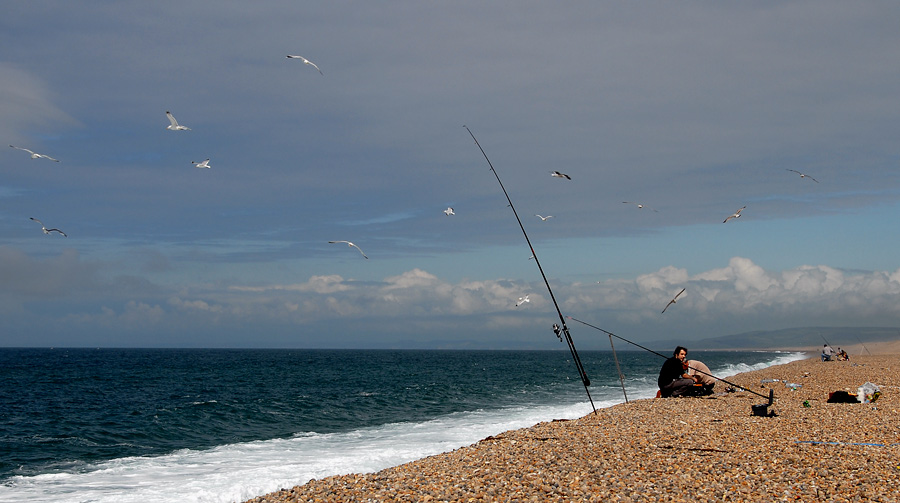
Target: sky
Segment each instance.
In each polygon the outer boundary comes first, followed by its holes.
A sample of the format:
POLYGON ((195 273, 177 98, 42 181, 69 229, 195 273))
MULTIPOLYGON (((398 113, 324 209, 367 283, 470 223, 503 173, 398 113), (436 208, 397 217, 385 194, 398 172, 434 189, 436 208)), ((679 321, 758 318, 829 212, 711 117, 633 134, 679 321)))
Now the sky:
MULTIPOLYGON (((900 4, 893 2, 481 2, 111 1, 86 3, 37 0, 7 3, 0 23, 0 135, 5 143, 54 157, 59 163, 4 146, 0 156, 0 346, 565 349, 550 329, 562 312, 639 343, 667 338, 684 340, 795 327, 900 326, 900 235, 896 217, 900 211, 900 4), (510 207, 494 173, 464 125, 475 135, 514 205, 510 207), (168 131, 167 110, 189 131, 168 131), (65 232, 45 234, 32 218, 65 232), (287 54, 306 56, 317 69, 287 54), (192 166, 209 157, 211 169, 192 166), (364 255, 337 240, 353 241, 364 255), (741 217, 722 222, 742 206, 741 217), (682 288, 677 303, 661 311, 682 288)), ((577 348, 608 349, 604 333, 568 322, 577 348)))

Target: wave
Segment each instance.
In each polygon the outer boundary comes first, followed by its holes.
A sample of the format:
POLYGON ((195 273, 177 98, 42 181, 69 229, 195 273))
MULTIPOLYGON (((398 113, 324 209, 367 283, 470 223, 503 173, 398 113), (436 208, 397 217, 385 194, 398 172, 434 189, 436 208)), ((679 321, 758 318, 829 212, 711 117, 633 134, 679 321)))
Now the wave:
MULTIPOLYGON (((32 501, 119 503, 169 502, 224 503, 247 500, 266 493, 306 483, 311 479, 350 473, 369 473, 469 445, 486 437, 556 419, 574 419, 590 413, 591 408, 582 390, 574 389, 556 404, 526 404, 498 409, 451 413, 422 422, 399 422, 335 433, 304 433, 288 438, 230 444, 204 450, 182 449, 165 455, 141 457, 125 457, 97 463, 80 463, 61 471, 30 476, 12 476, 0 486, 0 502, 18 503, 32 501)), ((782 353, 769 360, 753 365, 730 363, 712 370, 722 377, 805 358, 805 353, 782 353)), ((656 391, 655 377, 645 375, 626 382, 629 399, 653 397, 656 391)), ((594 404, 598 409, 624 402, 620 387, 606 386, 596 392, 592 390, 594 404)))
POLYGON ((507 430, 528 427, 543 421, 580 417, 591 410, 582 403, 560 406, 526 406, 487 411, 456 413, 419 423, 395 423, 345 432, 324 434, 308 433, 289 438, 226 445, 206 450, 181 450, 163 456, 123 458, 82 466, 76 471, 11 477, 0 488, 0 502, 47 501, 61 503, 90 501, 100 503, 176 502, 223 503, 246 500, 262 494, 304 483, 312 479, 339 474, 372 472, 464 446, 507 430))

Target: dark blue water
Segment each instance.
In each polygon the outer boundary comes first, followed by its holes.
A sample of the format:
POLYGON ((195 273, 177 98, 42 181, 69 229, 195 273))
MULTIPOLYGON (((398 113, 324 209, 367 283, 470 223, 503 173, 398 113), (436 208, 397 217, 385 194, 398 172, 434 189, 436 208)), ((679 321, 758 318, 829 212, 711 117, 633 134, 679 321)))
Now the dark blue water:
MULTIPOLYGON (((300 435, 350 433, 400 422, 421 425, 437 418, 516 407, 520 410, 548 406, 571 406, 588 400, 567 351, 432 351, 113 349, 0 349, 0 480, 23 480, 43 474, 85 471, 102 462, 123 458, 163 456, 181 450, 199 451, 248 442, 296 438, 300 435)), ((598 406, 622 400, 622 391, 610 352, 583 352, 580 357, 592 380, 591 393, 598 406)), ((630 399, 655 392, 655 379, 663 359, 646 352, 618 352, 630 399)), ((733 373, 767 366, 783 356, 764 353, 703 352, 690 355, 705 362, 715 372, 733 373)))

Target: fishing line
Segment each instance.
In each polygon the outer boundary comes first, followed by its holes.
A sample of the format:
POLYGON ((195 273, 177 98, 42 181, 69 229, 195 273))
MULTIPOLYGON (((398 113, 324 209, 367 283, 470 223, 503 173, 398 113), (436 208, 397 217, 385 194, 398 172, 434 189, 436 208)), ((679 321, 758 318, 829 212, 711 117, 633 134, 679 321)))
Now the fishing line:
POLYGON ((833 350, 833 348, 830 344, 820 332, 819 334, 820 336, 827 346, 833 350))
POLYGON ((627 404, 628 402, 627 393, 625 388, 624 381, 624 376, 622 373, 616 353, 612 339, 612 335, 609 335, 609 340, 617 371, 619 377, 623 392, 624 397, 627 404))
POLYGON ((860 344, 867 353, 871 356, 871 353, 858 336, 854 334, 854 335, 860 344))
POLYGON ((483 155, 500 186, 517 221, 532 254, 533 259, 537 266, 543 279, 551 299, 558 314, 560 325, 554 324, 553 327, 554 332, 561 341, 565 338, 565 342, 567 343, 574 362, 594 412, 596 415, 597 411, 589 392, 590 380, 588 377, 576 350, 567 326, 549 282, 543 270, 537 255, 507 191, 494 167, 482 147, 469 128, 464 125, 463 127, 467 130, 483 155))
MULTIPOLYGON (((591 324, 577 319, 571 316, 566 316, 570 319, 577 322, 600 331, 611 337, 615 337, 626 342, 663 358, 668 360, 668 357, 634 342, 617 335, 613 333, 591 324)), ((713 375, 709 373, 692 367, 688 367, 699 373, 706 375, 723 382, 731 386, 748 392, 764 398, 771 399, 772 397, 772 393, 768 396, 759 393, 739 385, 713 375)))

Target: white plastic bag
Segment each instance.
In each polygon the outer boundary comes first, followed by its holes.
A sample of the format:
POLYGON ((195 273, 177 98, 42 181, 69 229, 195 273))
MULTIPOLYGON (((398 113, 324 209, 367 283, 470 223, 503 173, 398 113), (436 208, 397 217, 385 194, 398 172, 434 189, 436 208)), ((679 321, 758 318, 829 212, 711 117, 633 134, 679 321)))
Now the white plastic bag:
POLYGON ((859 387, 858 390, 857 399, 862 403, 868 403, 875 402, 880 395, 880 390, 878 386, 871 382, 867 382, 859 387))

